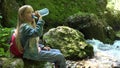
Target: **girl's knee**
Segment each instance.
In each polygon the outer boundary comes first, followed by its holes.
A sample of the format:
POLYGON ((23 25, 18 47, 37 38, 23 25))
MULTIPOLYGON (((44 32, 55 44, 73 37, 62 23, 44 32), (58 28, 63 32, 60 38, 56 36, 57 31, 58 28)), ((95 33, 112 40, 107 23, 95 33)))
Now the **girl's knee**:
POLYGON ((58 54, 57 57, 57 63, 59 67, 60 68, 66 68, 65 58, 64 58, 63 54, 58 54))
POLYGON ((63 53, 62 55, 61 53, 57 55, 57 58, 60 59, 64 59, 63 53))

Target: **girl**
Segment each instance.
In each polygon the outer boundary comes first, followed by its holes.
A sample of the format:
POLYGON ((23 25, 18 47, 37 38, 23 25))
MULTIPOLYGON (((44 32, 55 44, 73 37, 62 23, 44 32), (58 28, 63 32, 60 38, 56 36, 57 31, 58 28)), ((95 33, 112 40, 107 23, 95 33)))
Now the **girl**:
POLYGON ((34 60, 41 61, 47 61, 55 63, 55 67, 58 68, 64 68, 66 67, 65 60, 65 59, 61 52, 57 49, 51 49, 48 47, 42 47, 44 46, 38 47, 40 46, 38 42, 39 41, 39 37, 42 35, 43 27, 45 22, 42 19, 42 18, 38 12, 34 12, 33 8, 29 5, 25 5, 21 7, 20 7, 18 11, 18 20, 16 32, 16 40, 17 46, 19 50, 22 54, 23 51, 23 58, 34 60), (33 14, 38 17, 38 21, 36 23, 33 17, 32 16, 33 14))

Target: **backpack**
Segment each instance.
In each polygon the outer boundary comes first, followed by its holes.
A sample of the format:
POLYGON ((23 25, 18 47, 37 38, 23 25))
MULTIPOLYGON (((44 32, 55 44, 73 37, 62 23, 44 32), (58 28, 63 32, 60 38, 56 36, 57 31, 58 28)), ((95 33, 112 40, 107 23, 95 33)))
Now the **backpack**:
POLYGON ((15 33, 13 33, 11 37, 10 44, 10 53, 11 53, 15 56, 13 57, 17 57, 22 58, 23 54, 24 53, 19 52, 18 48, 17 47, 15 39, 16 39, 15 33))

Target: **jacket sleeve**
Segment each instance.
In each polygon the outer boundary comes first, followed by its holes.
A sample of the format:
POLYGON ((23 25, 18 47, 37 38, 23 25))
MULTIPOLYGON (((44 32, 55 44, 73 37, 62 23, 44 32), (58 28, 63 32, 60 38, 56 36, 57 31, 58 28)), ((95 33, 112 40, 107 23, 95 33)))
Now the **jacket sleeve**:
POLYGON ((45 22, 42 20, 38 20, 37 25, 36 23, 36 28, 31 27, 30 25, 26 24, 21 27, 23 27, 22 34, 23 34, 27 37, 34 37, 41 36, 43 32, 43 26, 45 22))

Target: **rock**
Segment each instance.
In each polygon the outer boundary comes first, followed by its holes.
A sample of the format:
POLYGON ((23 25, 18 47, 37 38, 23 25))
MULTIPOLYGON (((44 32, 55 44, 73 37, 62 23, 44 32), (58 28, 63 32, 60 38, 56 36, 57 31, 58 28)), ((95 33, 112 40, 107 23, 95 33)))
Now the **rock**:
POLYGON ((112 65, 113 68, 120 68, 120 61, 118 62, 114 62, 112 65))
POLYGON ((25 59, 23 59, 24 63, 24 68, 44 68, 44 66, 46 63, 47 62, 37 61, 25 59))
POLYGON ((2 68, 24 68, 24 63, 22 59, 14 58, 1 58, 3 62, 2 68))
POLYGON ((54 66, 54 64, 49 62, 41 61, 37 61, 24 59, 16 58, 0 58, 0 68, 53 68, 54 66))
POLYGON ((31 60, 23 59, 24 63, 24 68, 53 68, 54 66, 54 64, 46 61, 37 61, 31 60))
POLYGON ((111 43, 111 40, 112 42, 115 38, 115 33, 113 29, 108 25, 107 24, 104 20, 100 20, 97 15, 90 13, 79 12, 75 14, 70 16, 66 19, 66 23, 68 23, 68 26, 71 27, 80 31, 84 34, 86 40, 87 39, 93 39, 94 38, 99 40, 103 42, 111 43))
POLYGON ((93 47, 89 44, 86 43, 84 37, 84 35, 80 32, 79 31, 69 27, 65 26, 58 26, 57 28, 53 28, 51 29, 43 35, 43 40, 45 41, 46 45, 48 44, 49 46, 53 48, 60 49, 64 55, 67 59, 72 59, 72 60, 76 59, 80 59, 93 56, 94 52, 93 54, 93 47))

